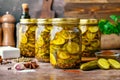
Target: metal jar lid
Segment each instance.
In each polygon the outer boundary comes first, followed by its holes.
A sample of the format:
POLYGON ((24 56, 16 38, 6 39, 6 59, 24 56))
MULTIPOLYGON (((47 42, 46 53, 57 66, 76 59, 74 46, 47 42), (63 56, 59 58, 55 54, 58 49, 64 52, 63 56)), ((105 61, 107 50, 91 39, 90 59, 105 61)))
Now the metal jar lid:
POLYGON ((98 24, 98 20, 96 19, 80 19, 79 25, 80 24, 98 24))
POLYGON ((52 21, 53 24, 78 24, 79 22, 79 18, 53 18, 52 21))
POLYGON ((37 19, 33 19, 35 18, 31 19, 20 19, 20 23, 23 24, 32 24, 37 23, 37 19))
POLYGON ((37 19, 37 23, 40 24, 52 24, 52 19, 37 19))

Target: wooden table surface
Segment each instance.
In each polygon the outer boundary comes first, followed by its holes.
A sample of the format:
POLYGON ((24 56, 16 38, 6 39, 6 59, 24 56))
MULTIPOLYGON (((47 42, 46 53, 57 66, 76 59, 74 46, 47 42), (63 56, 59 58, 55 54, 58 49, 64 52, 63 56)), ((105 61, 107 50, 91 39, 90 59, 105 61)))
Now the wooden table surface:
POLYGON ((112 70, 114 69, 108 70, 103 70, 97 69, 99 70, 86 71, 82 71, 78 69, 76 70, 71 70, 55 69, 53 68, 50 63, 39 63, 40 68, 32 70, 32 69, 28 71, 29 70, 18 71, 14 70, 13 67, 14 64, 10 63, 12 64, 0 65, 0 80, 120 80, 120 70, 112 70), (9 70, 7 69, 11 67, 11 68, 13 69, 9 70))

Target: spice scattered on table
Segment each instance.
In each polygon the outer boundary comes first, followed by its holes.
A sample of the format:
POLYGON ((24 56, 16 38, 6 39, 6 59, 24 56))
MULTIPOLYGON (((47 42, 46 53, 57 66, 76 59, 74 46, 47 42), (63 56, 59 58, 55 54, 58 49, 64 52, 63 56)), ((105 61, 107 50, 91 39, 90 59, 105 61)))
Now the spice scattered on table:
POLYGON ((21 57, 13 60, 16 62, 28 62, 32 61, 32 58, 21 57))
POLYGON ((11 70, 13 68, 9 67, 8 66, 8 70, 11 70))
POLYGON ((66 72, 76 73, 80 73, 80 70, 62 70, 66 72))
POLYGON ((39 67, 39 65, 35 62, 26 62, 24 65, 25 67, 31 69, 35 69, 39 67))
POLYGON ((2 59, 0 55, 0 62, 2 65, 2 59))

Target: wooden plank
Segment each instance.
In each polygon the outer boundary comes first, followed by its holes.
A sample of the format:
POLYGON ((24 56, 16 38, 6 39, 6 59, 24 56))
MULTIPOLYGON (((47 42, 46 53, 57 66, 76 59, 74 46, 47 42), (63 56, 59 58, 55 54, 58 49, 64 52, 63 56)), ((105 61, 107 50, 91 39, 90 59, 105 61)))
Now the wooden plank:
POLYGON ((66 11, 72 11, 76 9, 109 9, 120 8, 120 4, 118 3, 67 3, 64 8, 66 13, 66 11))
POLYGON ((38 63, 40 66, 40 68, 36 69, 31 69, 21 70, 17 71, 13 69, 13 67, 15 63, 8 64, 2 65, 0 65, 0 80, 120 80, 120 70, 113 69, 107 70, 103 70, 99 69, 88 71, 83 71, 79 69, 57 69, 53 68, 53 67, 50 63, 46 63, 38 62, 38 63), (9 71, 8 68, 11 68, 9 71))
POLYGON ((118 3, 119 2, 120 4, 120 0, 63 0, 67 3, 118 3))
POLYGON ((72 17, 87 18, 100 18, 98 19, 103 18, 108 18, 111 14, 115 14, 119 15, 120 13, 120 3, 67 3, 65 6, 64 16, 67 17, 72 17))

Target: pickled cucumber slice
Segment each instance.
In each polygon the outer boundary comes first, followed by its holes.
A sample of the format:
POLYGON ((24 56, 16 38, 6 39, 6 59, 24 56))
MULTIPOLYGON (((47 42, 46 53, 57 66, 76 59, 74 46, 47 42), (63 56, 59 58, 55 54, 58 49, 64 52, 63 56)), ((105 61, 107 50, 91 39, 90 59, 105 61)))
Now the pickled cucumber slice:
POLYGON ((112 68, 116 69, 120 69, 120 64, 117 60, 113 59, 108 59, 108 61, 110 64, 112 68))
POLYGON ((86 46, 84 45, 82 45, 82 52, 85 50, 86 46))
POLYGON ((47 53, 47 49, 45 48, 39 48, 38 53, 45 53, 43 54, 47 53))
POLYGON ((43 56, 47 53, 42 52, 40 53, 38 52, 39 57, 43 56))
POLYGON ((48 26, 46 27, 45 27, 48 31, 52 30, 52 26, 48 26))
POLYGON ((65 43, 65 39, 59 36, 60 37, 56 36, 58 37, 51 42, 52 43, 56 45, 61 45, 65 43))
POLYGON ((72 39, 76 37, 74 36, 76 36, 74 32, 69 30, 62 30, 61 34, 64 39, 72 39))
POLYGON ((67 51, 71 54, 75 54, 79 52, 80 48, 78 44, 74 42, 68 42, 67 47, 66 45, 67 51))
POLYGON ((25 34, 21 34, 21 43, 27 43, 27 38, 25 34))
POLYGON ((67 44, 64 44, 62 50, 66 50, 66 48, 67 44))
POLYGON ((89 40, 93 40, 95 38, 96 34, 95 33, 87 32, 87 35, 86 35, 89 40))
POLYGON ((85 37, 83 37, 82 40, 82 44, 87 45, 91 44, 90 40, 85 37))
POLYGON ((89 50, 90 51, 95 49, 91 46, 87 46, 86 49, 87 50, 89 50))
POLYGON ((97 32, 99 30, 98 26, 90 26, 92 27, 88 27, 88 30, 93 33, 97 32))
POLYGON ((35 48, 35 45, 34 44, 28 43, 27 45, 30 47, 35 48))
POLYGON ((70 56, 67 51, 63 51, 61 50, 59 51, 58 52, 58 57, 62 59, 66 59, 70 58, 70 56))
POLYGON ((80 29, 83 35, 87 30, 87 26, 79 26, 80 29))
POLYGON ((92 47, 96 47, 100 46, 100 41, 96 39, 95 39, 91 42, 92 44, 91 45, 92 47))
POLYGON ((80 67, 80 69, 85 71, 90 70, 92 70, 98 68, 97 61, 98 60, 93 60, 95 61, 86 62, 88 63, 83 63, 80 67))
POLYGON ((51 32, 49 30, 45 29, 44 32, 51 32))
POLYGON ((39 49, 37 48, 35 48, 35 54, 37 54, 39 49))
POLYGON ((52 45, 51 49, 52 47, 55 51, 56 50, 60 49, 60 46, 56 45, 52 45))
POLYGON ((33 27, 29 27, 29 31, 31 31, 31 32, 36 30, 36 27, 34 25, 33 27))
POLYGON ((75 60, 80 59, 80 55, 79 54, 77 55, 70 55, 70 58, 75 60))
POLYGON ((56 59, 54 55, 55 54, 50 54, 50 63, 54 65, 56 65, 56 59))
POLYGON ((110 65, 107 60, 108 59, 103 58, 99 58, 101 59, 98 59, 98 66, 102 69, 110 69, 110 65))
POLYGON ((38 52, 35 56, 35 58, 39 59, 40 58, 40 54, 38 52))
POLYGON ((45 43, 42 37, 40 36, 37 41, 36 43, 39 47, 44 45, 45 43))
POLYGON ((37 53, 35 57, 36 58, 39 60, 41 57, 45 55, 45 53, 37 53))

